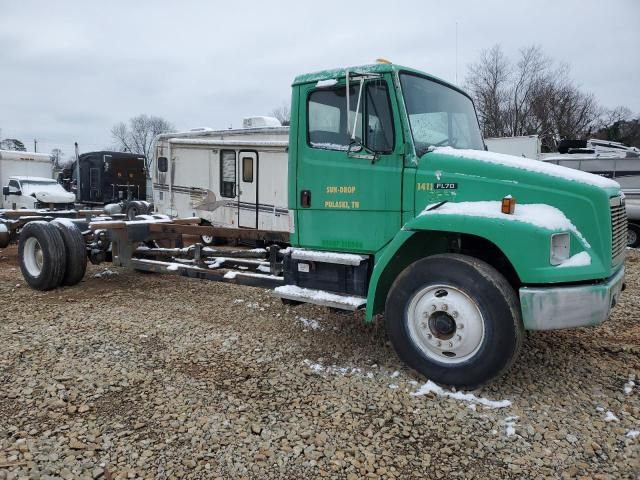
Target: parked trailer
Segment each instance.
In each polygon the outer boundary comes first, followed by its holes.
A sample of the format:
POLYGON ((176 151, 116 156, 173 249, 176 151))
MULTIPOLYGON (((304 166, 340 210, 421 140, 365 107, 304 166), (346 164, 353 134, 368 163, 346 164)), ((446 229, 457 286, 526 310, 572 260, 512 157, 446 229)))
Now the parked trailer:
MULTIPOLYGON (((154 212, 176 217, 198 216, 208 224, 229 228, 250 228, 275 231, 290 231, 291 227, 287 199, 288 157, 288 127, 281 127, 276 119, 265 117, 244 119, 248 128, 221 131, 201 130, 160 135, 155 141, 156 162, 154 173, 154 212)), ((213 243, 213 238, 204 236, 203 241, 208 244, 213 243)))
MULTIPOLYGON (((456 87, 421 72, 388 63, 298 76, 293 84, 288 164, 288 207, 292 225, 289 231, 213 226, 199 217, 176 219, 144 215, 133 221, 66 221, 63 233, 55 223, 31 222, 21 230, 19 248, 21 271, 30 286, 44 290, 74 281, 86 258, 131 268, 269 288, 286 302, 308 302, 351 310, 364 308, 366 322, 382 312, 390 341, 404 362, 436 382, 471 388, 490 380, 511 367, 522 344, 525 330, 543 330, 598 325, 607 319, 624 286, 626 219, 624 199, 618 184, 609 179, 554 165, 485 152, 471 98, 456 87), (264 250, 224 250, 198 244, 184 248, 186 235, 240 238, 266 243, 264 250)), ((179 183, 165 178, 169 193, 179 183)), ((205 161, 202 176, 213 173, 205 161)), ((178 171, 167 165, 165 176, 178 171)), ((168 164, 176 157, 167 151, 168 164)))

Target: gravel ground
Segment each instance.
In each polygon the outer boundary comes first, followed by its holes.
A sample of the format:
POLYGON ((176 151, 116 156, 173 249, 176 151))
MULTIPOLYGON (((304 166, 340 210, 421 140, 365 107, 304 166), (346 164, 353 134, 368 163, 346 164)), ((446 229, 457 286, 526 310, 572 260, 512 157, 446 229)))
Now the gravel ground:
POLYGON ((28 290, 18 269, 15 246, 0 252, 0 480, 19 478, 350 478, 638 478, 640 463, 640 311, 640 253, 628 253, 628 287, 610 321, 597 328, 570 331, 529 333, 520 359, 506 376, 467 397, 447 390, 425 393, 424 379, 405 369, 386 342, 381 325, 364 326, 361 315, 344 315, 313 306, 286 307, 263 290, 159 275, 145 275, 91 266, 81 285, 45 293, 28 290))

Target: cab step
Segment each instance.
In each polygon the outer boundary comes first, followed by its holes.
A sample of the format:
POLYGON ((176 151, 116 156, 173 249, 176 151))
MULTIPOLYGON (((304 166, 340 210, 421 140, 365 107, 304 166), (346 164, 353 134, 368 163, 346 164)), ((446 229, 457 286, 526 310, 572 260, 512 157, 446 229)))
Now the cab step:
POLYGON ((280 298, 331 307, 339 309, 354 311, 363 308, 366 304, 366 298, 362 297, 345 295, 338 294, 322 290, 318 290, 303 288, 293 285, 284 285, 274 289, 274 295, 280 298))

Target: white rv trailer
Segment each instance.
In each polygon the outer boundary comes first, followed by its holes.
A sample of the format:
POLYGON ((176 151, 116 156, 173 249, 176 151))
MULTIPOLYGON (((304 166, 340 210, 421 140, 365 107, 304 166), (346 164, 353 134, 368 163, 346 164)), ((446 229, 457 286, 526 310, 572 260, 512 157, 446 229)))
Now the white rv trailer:
POLYGON ((155 143, 155 166, 153 173, 153 190, 154 208, 156 212, 175 217, 200 217, 215 226, 230 228, 247 228, 274 231, 289 232, 291 228, 287 202, 288 174, 288 127, 282 127, 277 120, 263 117, 254 117, 243 122, 250 128, 223 130, 198 129, 186 132, 162 134, 157 137, 155 143))
MULTIPOLYGON (((53 178, 53 164, 49 155, 40 153, 18 151, 0 150, 0 188, 9 185, 9 177, 16 177, 21 176, 53 178)), ((4 195, 0 195, 0 208, 11 208, 11 203, 6 199, 4 195)))

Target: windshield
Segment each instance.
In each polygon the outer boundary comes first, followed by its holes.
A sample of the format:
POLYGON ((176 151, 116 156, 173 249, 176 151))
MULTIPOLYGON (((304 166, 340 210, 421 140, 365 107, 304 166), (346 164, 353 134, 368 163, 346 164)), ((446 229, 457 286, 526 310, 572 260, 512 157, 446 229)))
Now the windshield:
POLYGON ((64 193, 67 192, 54 180, 22 180, 20 181, 22 193, 25 195, 30 195, 37 192, 64 193))
POLYGON ((400 79, 406 107, 412 132, 416 153, 420 156, 427 152, 430 146, 449 146, 460 149, 472 149, 485 150, 472 101, 465 95, 447 86, 426 78, 411 74, 401 73, 400 79))

